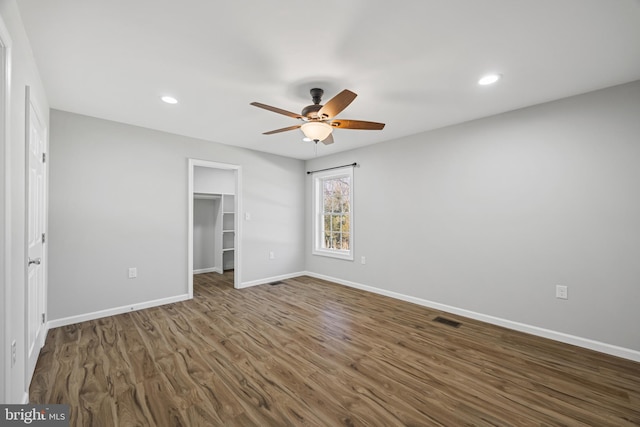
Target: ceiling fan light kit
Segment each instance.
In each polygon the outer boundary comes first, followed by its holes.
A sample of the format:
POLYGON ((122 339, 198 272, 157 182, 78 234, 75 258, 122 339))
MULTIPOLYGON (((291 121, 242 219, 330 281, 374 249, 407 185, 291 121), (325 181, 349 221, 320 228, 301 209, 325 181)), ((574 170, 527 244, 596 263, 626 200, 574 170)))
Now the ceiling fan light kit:
POLYGON ((317 142, 321 141, 327 145, 334 143, 332 134, 333 128, 365 130, 380 130, 384 128, 385 123, 370 122, 358 120, 346 120, 334 121, 334 118, 341 112, 356 98, 357 94, 348 90, 344 90, 330 100, 324 105, 319 104, 324 91, 319 88, 312 88, 310 92, 313 104, 303 108, 301 114, 297 114, 292 112, 268 105, 257 102, 252 102, 251 105, 294 118, 303 121, 303 124, 288 127, 262 133, 268 135, 296 129, 301 129, 305 136, 305 140, 309 140, 317 142))
POLYGON ((325 140, 332 132, 332 127, 328 124, 324 122, 318 121, 313 121, 305 123, 300 127, 305 136, 306 137, 316 142, 325 140))

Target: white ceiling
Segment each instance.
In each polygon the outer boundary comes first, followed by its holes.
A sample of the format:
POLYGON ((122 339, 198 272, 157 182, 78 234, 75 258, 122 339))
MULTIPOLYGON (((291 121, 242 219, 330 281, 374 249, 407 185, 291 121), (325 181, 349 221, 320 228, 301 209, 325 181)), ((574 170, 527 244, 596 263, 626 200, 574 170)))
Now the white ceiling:
POLYGON ((325 90, 324 102, 345 88, 360 95, 339 117, 387 123, 383 131, 334 130, 335 145, 318 145, 318 157, 601 88, 640 79, 640 0, 413 0, 409 1, 357 0, 342 1, 260 0, 221 1, 201 0, 19 0, 19 7, 52 108, 93 116, 300 159, 314 158, 313 142, 303 142, 299 130, 264 137, 263 132, 299 123, 294 119, 248 105, 253 100, 296 112, 312 102, 308 90, 317 85, 325 90), (495 86, 482 87, 475 84, 480 76, 491 71, 505 75, 495 86), (173 94, 180 102, 174 106, 161 103, 160 95, 173 94))

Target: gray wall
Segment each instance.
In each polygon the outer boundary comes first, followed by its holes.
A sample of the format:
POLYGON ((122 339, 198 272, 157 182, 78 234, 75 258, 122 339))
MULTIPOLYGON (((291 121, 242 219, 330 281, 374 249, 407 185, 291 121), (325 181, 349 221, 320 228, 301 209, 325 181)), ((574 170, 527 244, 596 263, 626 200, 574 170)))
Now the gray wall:
MULTIPOLYGON (((194 245, 193 256, 194 260, 193 265, 194 270, 205 270, 213 268, 223 270, 222 253, 222 236, 216 237, 217 225, 222 231, 222 224, 217 224, 216 219, 223 220, 221 209, 222 200, 218 200, 214 206, 211 200, 194 200, 194 224, 193 239, 194 245)), ((236 172, 232 170, 195 166, 193 174, 193 193, 221 194, 236 194, 236 172)), ((224 205, 224 211, 234 211, 236 207, 224 205)), ((232 262, 230 268, 234 268, 232 262)), ((232 254, 228 255, 233 258, 232 254)))
POLYGON ((9 127, 10 139, 7 147, 2 147, 4 155, 0 155, 3 160, 0 167, 2 188, 6 190, 6 184, 10 186, 4 194, 1 211, 3 230, 1 242, 3 246, 4 268, 0 274, 8 276, 8 283, 2 280, 1 318, 3 322, 0 344, 0 387, 0 402, 23 403, 27 395, 28 385, 25 381, 25 303, 24 299, 26 278, 25 273, 26 260, 25 253, 25 140, 25 87, 30 85, 32 98, 38 106, 47 126, 49 122, 49 106, 15 0, 0 0, 0 14, 10 34, 12 42, 10 104, 9 108, 10 118, 9 127), (17 344, 17 362, 14 367, 10 367, 9 355, 10 343, 14 339, 17 344))
POLYGON ((304 184, 304 163, 300 161, 60 111, 51 110, 50 197, 50 247, 49 306, 52 320, 187 294, 187 273, 188 157, 242 166, 243 208, 251 213, 251 221, 246 221, 243 228, 242 253, 242 281, 253 281, 303 270, 304 184), (138 278, 127 279, 128 267, 138 267, 138 278), (275 260, 268 260, 268 247, 280 254, 275 260))
POLYGON ((235 194, 235 172, 232 170, 228 170, 195 166, 194 171, 193 191, 196 193, 218 193, 235 194))
MULTIPOLYGON (((194 217, 193 222, 193 270, 211 269, 216 267, 216 225, 221 199, 198 199, 194 199, 193 212, 194 217)), ((222 269, 221 264, 218 268, 222 269)))
POLYGON ((640 290, 640 82, 628 84, 314 160, 307 163, 309 169, 359 162, 361 166, 355 169, 355 262, 311 256, 310 207, 311 178, 307 179, 306 267, 308 271, 467 310, 639 351, 640 290), (555 299, 556 284, 569 286, 569 300, 555 299), (366 256, 367 265, 360 264, 360 256, 366 256))

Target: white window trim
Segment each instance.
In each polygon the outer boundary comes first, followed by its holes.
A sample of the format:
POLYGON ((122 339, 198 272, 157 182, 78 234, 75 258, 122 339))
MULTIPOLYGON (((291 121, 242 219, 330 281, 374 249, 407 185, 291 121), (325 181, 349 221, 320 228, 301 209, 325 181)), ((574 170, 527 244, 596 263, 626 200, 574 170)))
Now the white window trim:
POLYGON ((354 261, 354 180, 353 167, 349 166, 344 168, 334 169, 329 171, 317 172, 313 173, 313 202, 312 217, 313 226, 312 249, 312 254, 316 255, 354 261), (347 176, 350 178, 350 213, 349 217, 350 225, 350 231, 349 250, 344 250, 326 249, 321 247, 322 237, 322 214, 320 210, 322 206, 322 199, 323 193, 321 187, 322 179, 347 176))

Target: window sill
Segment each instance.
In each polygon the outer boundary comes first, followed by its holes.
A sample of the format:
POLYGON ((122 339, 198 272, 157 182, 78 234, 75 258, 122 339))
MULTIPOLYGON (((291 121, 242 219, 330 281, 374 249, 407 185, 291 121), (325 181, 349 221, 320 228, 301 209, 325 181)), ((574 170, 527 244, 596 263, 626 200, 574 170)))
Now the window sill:
POLYGON ((338 251, 322 250, 316 249, 312 251, 312 255, 322 256, 327 257, 346 260, 353 261, 354 259, 353 252, 351 251, 347 252, 347 251, 342 252, 338 251))

